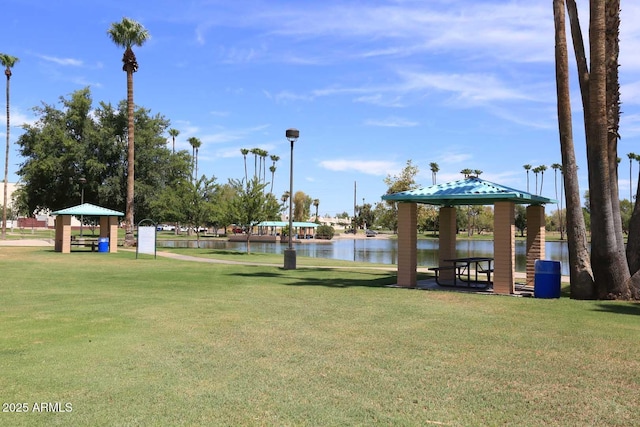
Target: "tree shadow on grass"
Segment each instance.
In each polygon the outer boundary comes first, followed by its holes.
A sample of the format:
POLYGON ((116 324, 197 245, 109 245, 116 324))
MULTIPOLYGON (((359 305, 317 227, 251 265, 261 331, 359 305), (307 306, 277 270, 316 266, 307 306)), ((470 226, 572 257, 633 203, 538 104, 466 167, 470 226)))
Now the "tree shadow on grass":
MULTIPOLYGON (((327 271, 335 272, 340 270, 305 268, 296 271, 301 273, 293 276, 284 270, 266 273, 262 271, 253 273, 247 271, 233 274, 235 276, 241 276, 257 280, 261 278, 282 278, 282 284, 288 286, 321 286, 333 288, 364 287, 383 287, 397 284, 397 277, 395 273, 376 273, 375 275, 370 272, 362 271, 349 271, 349 278, 341 278, 334 275, 327 277, 327 271), (362 275, 362 278, 354 278, 353 275, 362 275)), ((418 281, 429 276, 421 277, 419 274, 418 281)))
POLYGON ((612 313, 630 315, 640 316, 640 303, 599 303, 595 309, 597 311, 612 313))

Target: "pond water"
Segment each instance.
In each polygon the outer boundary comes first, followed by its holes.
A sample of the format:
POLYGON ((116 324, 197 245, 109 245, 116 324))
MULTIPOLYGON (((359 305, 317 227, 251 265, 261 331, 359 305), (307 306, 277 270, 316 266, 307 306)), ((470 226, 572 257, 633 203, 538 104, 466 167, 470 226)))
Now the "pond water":
MULTIPOLYGON (((397 261, 397 239, 389 239, 369 238, 367 239, 341 239, 329 241, 307 241, 293 244, 299 256, 313 257, 395 265, 397 261)), ((456 247, 458 257, 493 257, 493 241, 459 240, 456 247)), ((417 241, 417 261, 419 266, 436 266, 438 262, 438 241, 433 239, 417 241)), ((569 275, 568 253, 567 242, 547 242, 545 247, 546 259, 561 262, 561 270, 563 275, 569 275)), ((220 240, 200 240, 199 244, 200 248, 246 251, 246 242, 231 242, 220 240)), ((271 253, 282 254, 289 245, 277 243, 251 242, 251 252, 271 253)), ((522 272, 526 271, 526 243, 522 241, 516 241, 516 271, 522 272)), ((158 240, 158 247, 193 248, 198 247, 198 242, 194 240, 158 240)))

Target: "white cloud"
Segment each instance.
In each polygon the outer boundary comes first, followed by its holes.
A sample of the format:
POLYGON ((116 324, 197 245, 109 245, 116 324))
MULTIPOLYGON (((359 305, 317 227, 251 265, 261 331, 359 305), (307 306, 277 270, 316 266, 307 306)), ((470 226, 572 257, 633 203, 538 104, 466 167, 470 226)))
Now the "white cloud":
POLYGON ((412 127, 420 125, 418 122, 412 121, 398 117, 389 117, 385 119, 368 119, 363 123, 367 126, 392 127, 412 127))
POLYGON ((333 171, 340 172, 354 171, 370 175, 383 176, 390 174, 396 173, 400 168, 397 163, 388 161, 367 161, 357 160, 336 159, 332 160, 326 160, 319 163, 320 167, 333 171))
POLYGON ((82 60, 71 58, 61 58, 52 56, 44 55, 36 55, 40 58, 46 61, 56 63, 54 64, 65 66, 82 67, 84 64, 82 60))

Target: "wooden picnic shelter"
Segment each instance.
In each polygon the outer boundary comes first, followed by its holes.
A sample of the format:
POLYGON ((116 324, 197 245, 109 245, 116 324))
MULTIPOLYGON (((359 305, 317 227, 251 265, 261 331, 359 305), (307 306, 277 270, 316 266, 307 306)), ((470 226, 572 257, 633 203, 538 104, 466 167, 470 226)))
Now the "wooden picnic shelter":
MULTIPOLYGON (((497 184, 474 177, 468 177, 463 179, 442 184, 385 195, 381 199, 398 203, 398 266, 397 270, 398 286, 417 287, 417 203, 440 206, 439 215, 439 267, 446 266, 446 260, 456 259, 456 206, 467 205, 494 205, 494 231, 493 292, 501 294, 513 294, 515 290, 515 204, 527 204, 526 277, 527 284, 533 285, 535 271, 534 266, 535 259, 545 259, 545 204, 557 202, 555 200, 497 184)), ((444 269, 440 272, 442 280, 455 280, 455 269, 444 269)))
POLYGON ((70 253, 72 244, 71 231, 71 218, 74 216, 79 217, 86 216, 99 217, 100 232, 99 238, 109 238, 109 252, 117 252, 118 236, 118 217, 124 216, 124 213, 87 203, 52 212, 52 215, 56 215, 55 224, 55 252, 70 253))

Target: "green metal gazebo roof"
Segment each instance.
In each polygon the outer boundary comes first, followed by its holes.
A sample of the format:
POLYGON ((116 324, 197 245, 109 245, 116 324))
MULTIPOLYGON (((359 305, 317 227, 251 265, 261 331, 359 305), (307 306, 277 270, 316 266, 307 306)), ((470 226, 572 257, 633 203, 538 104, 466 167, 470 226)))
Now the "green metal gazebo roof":
POLYGON ((555 200, 497 184, 474 177, 464 179, 417 189, 394 193, 382 196, 383 201, 409 202, 445 206, 468 205, 487 205, 503 201, 509 201, 519 204, 532 204, 537 205, 557 202, 555 200))
POLYGON ((51 213, 54 215, 72 215, 77 216, 81 215, 90 216, 124 216, 124 213, 87 203, 85 203, 80 205, 64 209, 57 211, 51 213))

